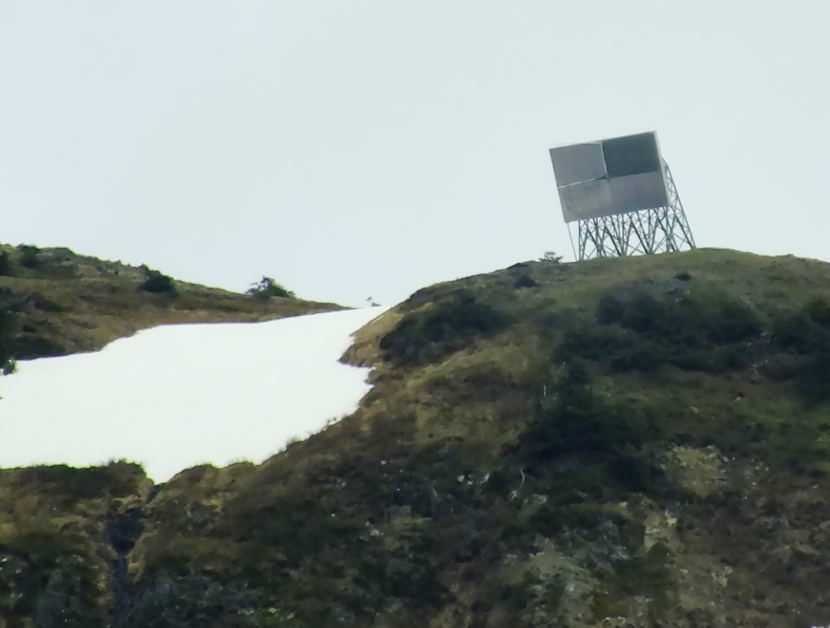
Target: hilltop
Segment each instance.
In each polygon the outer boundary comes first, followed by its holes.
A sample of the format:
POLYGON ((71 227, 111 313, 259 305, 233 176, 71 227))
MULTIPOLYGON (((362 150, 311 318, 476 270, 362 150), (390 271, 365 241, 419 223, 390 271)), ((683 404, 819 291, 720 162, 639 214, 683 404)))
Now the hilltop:
POLYGON ((130 335, 138 330, 163 324, 261 321, 290 316, 341 309, 338 305, 285 297, 253 298, 248 295, 171 279, 159 271, 77 254, 65 247, 41 248, 30 245, 0 245, 0 320, 4 310, 10 310, 15 320, 14 338, 10 342, 12 357, 24 359, 98 350, 113 340, 130 335))
POLYGON ((45 467, 0 471, 0 616, 14 626, 270 626, 449 627, 810 626, 830 622, 829 566, 830 509, 830 264, 791 257, 766 257, 724 250, 699 249, 692 252, 567 264, 539 261, 425 288, 362 329, 345 358, 372 368, 372 388, 356 413, 260 464, 192 468, 155 487, 137 466, 124 461, 92 469, 45 467))

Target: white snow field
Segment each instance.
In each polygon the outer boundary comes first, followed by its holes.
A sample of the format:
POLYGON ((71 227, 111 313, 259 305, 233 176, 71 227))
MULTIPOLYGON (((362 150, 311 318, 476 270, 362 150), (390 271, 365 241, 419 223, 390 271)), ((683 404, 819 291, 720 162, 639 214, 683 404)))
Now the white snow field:
POLYGON ((384 311, 378 307, 295 317, 260 323, 166 325, 142 331, 131 337, 114 341, 99 352, 18 362, 18 373, 0 378, 0 468, 44 464, 94 465, 121 458, 142 463, 151 479, 161 483, 185 468, 204 462, 220 466, 243 459, 258 463, 281 449, 289 439, 319 431, 327 422, 353 412, 370 386, 366 383, 368 369, 339 364, 338 359, 351 343, 351 334, 384 311))

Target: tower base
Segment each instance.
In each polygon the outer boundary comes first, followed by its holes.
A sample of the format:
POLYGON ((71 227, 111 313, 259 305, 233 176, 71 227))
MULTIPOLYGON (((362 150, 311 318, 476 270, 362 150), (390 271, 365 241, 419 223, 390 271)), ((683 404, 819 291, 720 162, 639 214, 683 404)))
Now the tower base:
POLYGON ((597 257, 621 256, 658 253, 694 249, 696 245, 668 165, 663 161, 663 165, 667 186, 669 204, 666 206, 601 217, 578 220, 578 244, 577 259, 580 261, 597 257))

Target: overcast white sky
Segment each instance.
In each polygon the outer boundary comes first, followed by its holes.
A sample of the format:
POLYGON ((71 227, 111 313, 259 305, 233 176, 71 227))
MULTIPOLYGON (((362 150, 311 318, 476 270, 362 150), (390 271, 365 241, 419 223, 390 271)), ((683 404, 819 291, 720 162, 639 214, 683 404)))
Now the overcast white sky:
POLYGON ((304 297, 359 304, 370 294, 383 303, 396 302, 424 285, 539 257, 548 249, 571 255, 547 151, 552 146, 656 129, 699 245, 828 258, 827 152, 830 145, 830 4, 824 0, 573 1, 399 0, 0 0, 0 242, 69 246, 78 252, 156 267, 179 278, 239 290, 266 273, 304 297))

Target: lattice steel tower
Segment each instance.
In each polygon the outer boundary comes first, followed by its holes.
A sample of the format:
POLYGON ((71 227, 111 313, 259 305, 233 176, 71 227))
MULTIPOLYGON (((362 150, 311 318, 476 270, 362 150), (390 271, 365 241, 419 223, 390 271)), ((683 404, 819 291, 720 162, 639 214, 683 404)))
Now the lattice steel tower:
POLYGON ((695 248, 695 242, 669 167, 661 157, 655 133, 651 132, 550 149, 564 217, 570 231, 570 222, 578 222, 578 245, 574 253, 579 261, 599 257, 669 252, 695 248))

